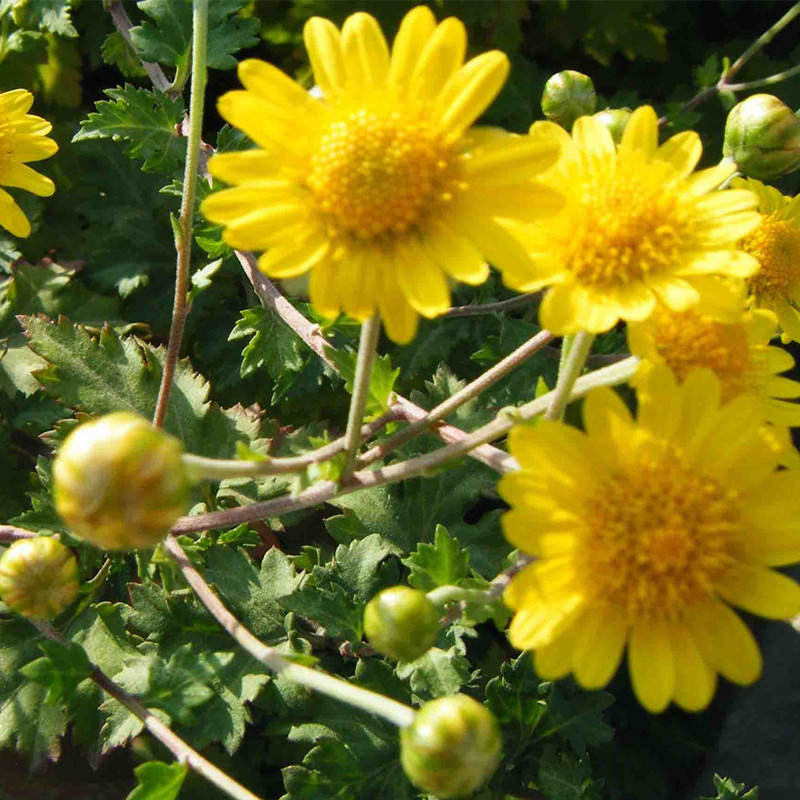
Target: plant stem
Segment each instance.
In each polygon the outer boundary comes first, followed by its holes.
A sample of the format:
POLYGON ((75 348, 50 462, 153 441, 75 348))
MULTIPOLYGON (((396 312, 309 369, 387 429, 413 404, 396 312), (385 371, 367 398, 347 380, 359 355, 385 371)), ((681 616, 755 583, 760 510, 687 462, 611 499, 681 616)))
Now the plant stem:
POLYGON ((437 607, 456 602, 479 602, 483 603, 492 602, 487 590, 463 588, 452 585, 437 587, 437 588, 427 593, 427 599, 437 607))
MULTIPOLYGON (((196 532, 235 525, 310 507, 358 490, 380 486, 422 475, 460 457, 470 454, 477 447, 504 436, 518 421, 531 419, 542 414, 549 408, 554 392, 550 392, 508 412, 501 411, 496 418, 459 441, 424 455, 374 470, 362 470, 354 473, 347 484, 338 485, 332 482, 320 482, 294 496, 285 496, 246 506, 194 516, 180 518, 172 528, 174 534, 196 532)), ((638 368, 639 358, 632 356, 623 361, 597 370, 576 379, 571 396, 572 400, 581 397, 595 387, 617 385, 630 379, 638 368)), ((505 468, 515 468, 516 462, 508 455, 505 468)))
POLYGON ((381 458, 451 414, 458 408, 500 380, 544 347, 554 337, 548 330, 542 330, 484 373, 480 377, 468 384, 422 417, 369 451, 358 462, 363 466, 381 458))
POLYGON ((360 442, 360 431, 364 413, 369 395, 370 382, 380 329, 380 318, 376 313, 362 324, 356 368, 345 436, 345 461, 341 475, 341 480, 346 481, 352 473, 355 465, 357 452, 360 442))
POLYGON ((544 419, 557 420, 562 418, 566 406, 571 398, 574 385, 584 367, 594 339, 594 335, 581 330, 571 339, 566 357, 560 365, 556 387, 552 393, 552 398, 548 408, 544 415, 544 419))
POLYGON ((765 78, 737 84, 726 84, 725 89, 732 92, 743 91, 747 91, 781 82, 800 73, 800 64, 793 67, 765 78))
MULTIPOLYGON (((131 711, 144 725, 147 730, 171 752, 180 763, 184 763, 235 800, 261 800, 257 796, 248 790, 204 758, 145 707, 140 700, 126 691, 97 667, 93 665, 93 671, 90 677, 100 688, 131 711)), ((42 620, 30 620, 46 638, 67 647, 70 643, 47 622, 42 620)))
MULTIPOLYGON (((297 456, 281 458, 266 458, 262 461, 237 459, 226 460, 209 458, 187 453, 183 454, 182 461, 194 479, 222 480, 228 478, 255 477, 267 475, 302 473, 308 466, 325 462, 345 451, 345 437, 341 437, 318 449, 297 456)), ((361 427, 359 434, 360 441, 368 439, 388 423, 402 418, 399 409, 391 408, 386 413, 361 427)))
POLYGON ((192 69, 189 117, 189 129, 180 214, 180 237, 176 236, 177 257, 174 300, 170 333, 153 421, 156 426, 163 426, 184 331, 187 313, 187 294, 191 260, 192 232, 198 164, 199 162, 206 80, 206 60, 208 13, 208 0, 193 0, 193 12, 192 69))
POLYGON ((530 305, 539 295, 538 291, 521 295, 502 301, 480 305, 471 305, 455 307, 451 309, 441 316, 444 318, 454 318, 499 313, 530 305))
POLYGON ((415 715, 414 709, 390 698, 356 686, 342 679, 293 663, 282 656, 277 650, 262 643, 228 610, 188 559, 175 536, 169 536, 166 541, 166 547, 178 564, 184 576, 203 604, 217 621, 249 654, 275 672, 291 681, 388 720, 400 728, 406 727, 412 723, 415 715))
POLYGON ((25 538, 35 538, 41 535, 35 532, 9 525, 0 525, 0 542, 11 542, 25 538))

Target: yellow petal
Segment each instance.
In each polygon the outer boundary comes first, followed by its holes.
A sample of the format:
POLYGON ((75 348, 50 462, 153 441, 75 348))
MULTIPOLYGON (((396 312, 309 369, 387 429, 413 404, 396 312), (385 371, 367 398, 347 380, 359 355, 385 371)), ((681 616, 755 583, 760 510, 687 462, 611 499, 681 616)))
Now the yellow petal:
POLYGON ((381 265, 369 251, 360 251, 355 253, 339 265, 338 276, 340 284, 339 289, 345 312, 353 318, 363 321, 374 315, 377 307, 377 298, 381 265))
POLYGON ((389 71, 389 52, 387 44, 377 20, 367 13, 359 12, 348 17, 343 26, 341 34, 341 45, 347 72, 349 87, 369 86, 378 87, 385 85, 389 71))
POLYGON ((19 163, 12 163, 3 168, 0 178, 0 182, 5 186, 21 188, 40 196, 51 196, 55 190, 55 185, 51 179, 40 174, 23 164, 19 163))
POLYGON ((426 44, 413 70, 409 83, 409 96, 419 102, 432 101, 439 93, 450 78, 463 63, 466 50, 467 35, 465 27, 458 19, 451 17, 440 23, 426 44))
POLYGON ((310 237, 305 241, 271 248, 259 258, 258 263, 260 270, 271 277, 282 279, 296 277, 305 273, 324 259, 329 251, 329 242, 321 237, 310 237))
POLYGON ((598 608, 590 608, 583 616, 575 627, 575 643, 573 655, 573 671, 578 684, 589 690, 602 688, 611 680, 619 665, 628 635, 628 624, 622 615, 598 608))
POLYGON ((379 307, 387 335, 395 342, 399 344, 405 344, 411 341, 416 334, 418 323, 418 315, 403 295, 395 277, 393 269, 385 269, 381 276, 381 285, 378 300, 379 307))
POLYGON ((536 223, 547 217, 554 215, 564 207, 564 197, 562 193, 545 185, 530 182, 526 184, 511 186, 493 186, 486 191, 480 190, 472 191, 463 196, 460 206, 468 213, 477 216, 501 218, 523 224, 536 223))
POLYGON ((716 674, 705 661, 687 629, 682 624, 672 624, 671 629, 671 642, 675 663, 675 686, 674 701, 685 710, 694 712, 702 710, 708 706, 716 689, 716 674))
POLYGON ((29 136, 16 136, 14 139, 14 159, 23 162, 32 162, 42 160, 48 158, 57 152, 59 148, 56 142, 44 136, 38 135, 31 135, 29 136))
POLYGON ((685 311, 697 305, 700 299, 699 294, 691 283, 676 277, 663 276, 648 279, 648 285, 658 296, 661 301, 671 310, 677 312, 685 311))
POLYGON ((0 111, 4 116, 11 117, 16 117, 25 115, 31 109, 34 99, 32 93, 24 89, 15 89, 0 94, 0 111))
POLYGON ((423 247, 416 242, 410 241, 406 244, 407 249, 398 260, 396 278, 402 292, 409 304, 419 313, 430 318, 440 315, 450 308, 450 293, 446 278, 440 267, 429 258, 423 247))
POLYGON ((800 614, 800 586, 791 578, 764 567, 740 563, 735 563, 729 566, 717 585, 717 590, 724 599, 748 612, 772 619, 789 619, 800 614))
POLYGON ((665 709, 674 695, 676 678, 675 660, 672 650, 668 626, 664 623, 656 621, 651 622, 639 621, 634 625, 631 635, 628 653, 629 670, 634 691, 641 704, 648 710, 654 713, 659 713, 665 709))
MULTIPOLYGON (((249 183, 259 183, 274 177, 285 168, 286 160, 261 149, 253 149, 239 152, 223 153, 212 156, 208 163, 209 172, 215 177, 227 183, 239 185, 249 183)), ((289 184, 285 184, 288 190, 289 184)))
POLYGON ((422 241, 423 246, 431 259, 449 275, 455 279, 471 285, 478 285, 484 282, 489 276, 489 267, 479 251, 464 237, 455 233, 443 223, 434 223, 430 227, 422 241))
POLYGON ((314 74, 315 83, 319 86, 324 95, 335 94, 345 89, 347 80, 347 73, 341 43, 339 31, 331 21, 320 17, 312 17, 305 24, 303 34, 306 47, 314 74))
POLYGON ((611 135, 607 128, 593 117, 585 116, 576 120, 572 130, 572 140, 581 151, 592 158, 601 158, 611 156, 615 153, 615 146, 611 135))
POLYGON ((311 99, 307 91, 274 65, 259 59, 246 59, 238 64, 238 76, 244 87, 275 106, 281 106, 289 110, 303 110, 316 105, 311 99))
POLYGON ((407 13, 403 20, 393 43, 388 81, 397 88, 400 95, 404 94, 413 72, 428 41, 436 29, 435 17, 427 6, 417 6, 407 13))
POLYGON ((693 195, 698 196, 704 195, 715 190, 736 171, 736 165, 732 163, 723 163, 716 166, 695 173, 688 178, 685 187, 688 192, 693 195))
POLYGON ((490 51, 470 60, 460 68, 450 79, 435 100, 432 115, 442 127, 452 134, 460 134, 478 118, 494 100, 505 82, 510 68, 508 57, 500 51, 490 51))
POLYGON ((732 682, 744 685, 754 682, 761 675, 762 663, 760 651, 752 634, 736 613, 723 603, 713 600, 691 610, 686 616, 685 623, 689 630, 704 659, 710 666, 732 682))
POLYGON ((702 145, 699 135, 693 131, 685 131, 673 136, 658 148, 654 155, 654 160, 662 161, 669 164, 680 176, 684 178, 691 174, 699 161, 702 154, 702 145))
POLYGON ((321 261, 311 272, 309 284, 309 294, 312 305, 326 318, 333 319, 337 316, 341 307, 341 299, 338 289, 338 263, 331 261, 321 261))
POLYGON ((545 680, 556 680, 566 676, 570 671, 572 663, 572 657, 575 641, 574 631, 576 626, 564 630, 549 644, 536 649, 534 656, 534 667, 539 677, 545 680))
POLYGON ((583 598, 577 595, 550 605, 536 605, 520 609, 513 618, 509 630, 509 640, 514 648, 532 650, 549 644, 569 628, 583 608, 583 598))
POLYGON ((14 236, 23 238, 28 236, 31 231, 30 223, 25 215, 17 204, 7 194, 6 197, 0 198, 0 225, 7 230, 14 236))
POLYGON ((492 186, 521 183, 535 177, 551 166, 557 159, 561 150, 557 139, 528 136, 520 136, 508 135, 485 145, 472 149, 463 161, 465 178, 471 185, 492 186))
MULTIPOLYGON (((241 249, 263 249, 274 243, 278 235, 291 228, 302 225, 306 219, 306 210, 301 206, 285 204, 268 206, 257 210, 229 222, 224 232, 225 241, 234 248, 241 249)), ((212 215, 205 211, 207 217, 212 218, 212 215)))
POLYGON ((564 283, 552 287, 545 296, 540 307, 539 316, 541 325, 556 334, 563 335, 571 334, 583 329, 591 333, 600 333, 611 329, 619 320, 619 311, 617 306, 573 283, 564 283))
POLYGON ((643 106, 636 109, 632 114, 625 128, 619 148, 620 156, 627 157, 634 153, 640 154, 649 160, 656 152, 658 144, 658 128, 657 117, 653 108, 649 106, 643 106))

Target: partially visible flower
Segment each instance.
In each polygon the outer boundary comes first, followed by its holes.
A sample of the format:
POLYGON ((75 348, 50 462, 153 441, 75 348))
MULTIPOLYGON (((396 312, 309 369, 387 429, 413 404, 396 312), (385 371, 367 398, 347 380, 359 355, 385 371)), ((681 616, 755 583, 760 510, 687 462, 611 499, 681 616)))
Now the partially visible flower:
MULTIPOLYGON (((26 162, 38 161, 52 156, 58 149, 57 144, 46 136, 53 128, 47 120, 27 113, 33 103, 33 96, 28 90, 18 89, 0 94, 0 186, 21 188, 40 196, 50 196, 56 191, 52 180, 26 166, 26 162)), ((0 224, 14 236, 25 237, 30 234, 31 226, 26 216, 10 194, 0 188, 0 224)))
POLYGON ((705 303, 718 306, 719 283, 713 275, 748 277, 758 266, 750 256, 733 250, 737 240, 751 232, 758 223, 755 195, 746 191, 714 191, 736 168, 728 163, 692 174, 703 150, 697 133, 688 131, 675 135, 659 147, 657 119, 653 108, 645 106, 634 111, 626 126, 619 147, 615 147, 610 131, 595 118, 583 116, 574 125, 571 138, 553 123, 537 122, 531 129, 532 135, 559 135, 564 145, 564 155, 545 179, 567 193, 567 205, 555 219, 535 226, 526 242, 536 266, 530 274, 510 273, 505 278, 510 287, 524 292, 550 287, 540 308, 540 323, 558 335, 585 329, 596 334, 610 329, 619 319, 641 321, 653 311, 658 300, 677 312, 705 303))
POLYGON ((760 400, 741 394, 722 407, 720 382, 710 370, 696 370, 679 386, 669 368, 656 367, 638 393, 639 407, 636 421, 615 391, 605 387, 590 392, 583 407, 585 434, 560 422, 541 421, 535 428, 520 425, 510 433, 510 450, 522 468, 500 480, 499 493, 513 507, 501 520, 510 543, 538 558, 509 585, 504 599, 515 612, 508 636, 515 647, 534 650, 536 670, 545 679, 558 679, 572 672, 581 685, 591 690, 606 685, 618 668, 625 648, 634 691, 644 707, 658 713, 672 701, 688 711, 705 708, 714 694, 718 673, 738 684, 750 684, 761 675, 762 657, 753 635, 731 606, 772 619, 789 619, 800 612, 800 585, 772 568, 800 561, 800 471, 776 469, 781 454, 759 424, 760 400))
POLYGON ((281 280, 309 273, 310 302, 326 317, 335 317, 340 310, 361 321, 379 311, 391 339, 404 344, 414 337, 419 315, 434 317, 450 308, 450 279, 478 285, 487 279, 490 260, 506 275, 530 270, 530 257, 511 230, 514 222, 527 223, 556 212, 564 202, 560 191, 537 184, 533 179, 556 160, 560 149, 554 139, 515 136, 496 129, 470 127, 494 99, 507 78, 508 58, 499 51, 487 52, 465 63, 466 33, 463 23, 452 17, 437 25, 430 9, 420 6, 406 14, 390 52, 376 19, 363 12, 347 17, 341 32, 328 20, 316 17, 306 23, 304 37, 322 99, 315 98, 273 66, 255 59, 239 63, 239 76, 246 90, 229 92, 219 100, 220 115, 256 142, 257 149, 214 156, 208 166, 214 176, 236 186, 209 196, 201 206, 206 217, 225 226, 225 239, 233 247, 268 251, 258 259, 262 272, 281 280))
POLYGON ((783 195, 776 189, 753 179, 736 179, 731 184, 736 188, 748 188, 758 197, 758 209, 761 214, 759 226, 739 242, 739 249, 757 259, 759 269, 748 279, 749 295, 748 302, 751 306, 768 309, 775 312, 786 340, 800 341, 800 313, 797 308, 800 303, 800 197, 790 198, 783 195))
POLYGON ((723 155, 734 160, 740 172, 747 176, 761 180, 774 180, 800 168, 800 120, 793 111, 776 97, 768 94, 757 94, 749 97, 734 106, 727 117, 724 135, 723 155))
POLYGON ((794 368, 794 359, 787 351, 768 344, 777 332, 777 320, 770 311, 757 310, 741 314, 739 321, 728 323, 718 321, 695 311, 674 312, 661 306, 644 323, 632 323, 628 329, 628 339, 631 352, 654 364, 662 363, 671 368, 681 383, 696 370, 704 368, 711 369, 720 381, 723 404, 743 393, 759 399, 763 419, 779 425, 800 426, 800 405, 785 400, 800 397, 800 383, 778 374, 794 368))
POLYGON ((564 70, 551 76, 545 84, 541 101, 541 108, 546 118, 569 131, 575 121, 581 116, 593 114, 596 108, 597 100, 594 84, 589 76, 574 70, 564 70))

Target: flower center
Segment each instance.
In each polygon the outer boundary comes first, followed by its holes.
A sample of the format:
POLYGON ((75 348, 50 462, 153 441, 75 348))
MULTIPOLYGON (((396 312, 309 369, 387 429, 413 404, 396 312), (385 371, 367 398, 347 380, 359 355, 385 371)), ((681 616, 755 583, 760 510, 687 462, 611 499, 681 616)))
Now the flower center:
POLYGON ((751 291, 757 295, 784 297, 794 291, 800 282, 800 229, 796 228, 788 221, 775 219, 774 215, 763 217, 761 223, 754 232, 740 242, 738 248, 752 255, 758 260, 760 268, 749 280, 751 291))
POLYGON ((669 177, 661 170, 653 168, 649 173, 635 173, 618 162, 603 170, 602 164, 583 185, 581 198, 560 237, 566 266, 581 283, 599 287, 618 287, 641 281, 648 276, 666 273, 679 263, 683 252, 691 242, 691 232, 677 192, 670 186, 669 177))
POLYGON ((704 367, 712 370, 720 380, 722 387, 722 400, 726 402, 750 388, 753 365, 744 324, 723 324, 703 316, 695 311, 675 312, 660 308, 654 316, 653 341, 657 354, 673 371, 681 382, 692 372, 704 367))
POLYGON ((438 132, 424 122, 408 119, 397 113, 381 116, 365 110, 360 110, 331 125, 311 160, 311 169, 307 182, 331 235, 355 236, 364 239, 401 233, 422 221, 434 203, 451 201, 454 189, 455 153, 438 132))
POLYGON ((612 606, 632 623, 641 619, 675 620, 685 612, 711 595, 721 574, 732 563, 738 517, 735 493, 724 489, 714 480, 694 472, 683 463, 679 451, 664 446, 659 453, 644 458, 630 471, 616 475, 599 488, 585 506, 587 537, 576 566, 585 579, 581 584, 592 587, 593 601, 612 606))

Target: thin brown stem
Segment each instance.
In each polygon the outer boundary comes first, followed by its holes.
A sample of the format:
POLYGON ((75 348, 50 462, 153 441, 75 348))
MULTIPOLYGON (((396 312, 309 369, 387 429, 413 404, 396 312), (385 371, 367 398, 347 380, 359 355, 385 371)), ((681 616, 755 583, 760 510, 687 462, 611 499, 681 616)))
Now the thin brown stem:
POLYGON ((11 542, 25 538, 37 538, 40 534, 32 531, 8 525, 0 525, 0 542, 11 542))
POLYGON ((194 0, 191 90, 186 159, 179 224, 180 234, 176 236, 177 257, 174 299, 169 340, 153 420, 154 425, 163 426, 165 419, 175 371, 180 352, 188 311, 188 291, 191 257, 193 220, 198 166, 199 162, 206 79, 206 60, 208 0, 194 0))
MULTIPOLYGON (((200 755, 143 705, 139 699, 130 694, 110 678, 95 665, 90 677, 103 691, 123 705, 141 721, 146 729, 173 754, 180 763, 184 763, 235 800, 260 800, 260 798, 241 785, 200 755)), ((31 620, 37 628, 48 639, 64 646, 69 644, 62 634, 44 620, 31 620)))
POLYGON ((539 295, 539 293, 528 293, 502 301, 480 305, 470 305, 454 307, 441 316, 445 318, 453 318, 501 313, 530 305, 539 295))

